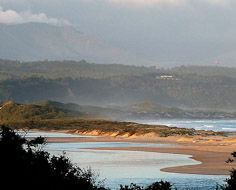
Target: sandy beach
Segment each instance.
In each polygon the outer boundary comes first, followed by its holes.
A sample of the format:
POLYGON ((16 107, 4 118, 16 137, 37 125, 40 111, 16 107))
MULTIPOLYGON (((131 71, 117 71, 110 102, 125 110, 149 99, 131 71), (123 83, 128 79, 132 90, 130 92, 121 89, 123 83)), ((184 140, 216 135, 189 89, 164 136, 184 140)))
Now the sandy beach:
POLYGON ((206 137, 191 137, 175 136, 163 138, 159 137, 147 137, 143 136, 137 137, 138 136, 130 137, 121 137, 105 136, 96 137, 88 138, 84 137, 80 138, 48 138, 47 141, 51 143, 56 142, 62 142, 66 143, 71 142, 133 142, 152 143, 167 144, 172 146, 156 147, 144 147, 106 148, 96 148, 102 150, 117 150, 138 151, 142 151, 164 153, 183 154, 187 155, 191 155, 191 158, 201 162, 201 164, 188 166, 183 166, 167 168, 163 168, 162 171, 176 173, 196 174, 211 175, 228 175, 232 167, 236 167, 236 164, 227 164, 225 161, 229 158, 231 153, 236 150, 236 137, 224 137, 220 136, 206 137))

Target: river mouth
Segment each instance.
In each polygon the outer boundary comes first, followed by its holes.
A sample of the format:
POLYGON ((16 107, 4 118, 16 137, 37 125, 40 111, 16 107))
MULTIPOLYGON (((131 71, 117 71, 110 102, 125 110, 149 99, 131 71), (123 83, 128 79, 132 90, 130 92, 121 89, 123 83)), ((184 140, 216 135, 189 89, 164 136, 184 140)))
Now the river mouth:
MULTIPOLYGON (((201 190, 210 189, 215 189, 218 184, 223 184, 227 176, 219 175, 203 175, 171 173, 161 171, 161 169, 171 167, 191 165, 196 165, 201 163, 191 158, 191 155, 152 152, 140 151, 116 150, 112 150, 112 148, 143 147, 143 148, 154 147, 175 147, 175 145, 171 144, 148 143, 128 142, 78 142, 62 143, 56 142, 54 143, 49 143, 43 148, 46 150, 55 155, 60 155, 66 152, 66 156, 70 158, 72 162, 82 168, 92 168, 93 171, 99 175, 98 179, 101 180, 105 179, 105 186, 109 187, 112 189, 118 189, 120 184, 126 184, 135 183, 144 186, 157 181, 163 180, 171 182, 178 190, 191 189, 197 189, 201 190), (109 150, 97 150, 100 148, 109 148, 109 150)), ((75 137, 69 134, 41 132, 34 131, 29 133, 27 137, 32 138, 41 135, 50 138, 59 137, 67 138, 75 137)), ((82 139, 87 136, 81 136, 82 139)), ((87 138, 93 138, 92 136, 87 138)))
MULTIPOLYGON (((210 189, 215 189, 216 186, 223 183, 226 176, 206 175, 184 174, 178 174, 160 171, 162 168, 179 166, 186 165, 193 165, 200 164, 200 162, 190 159, 191 155, 170 154, 166 153, 159 153, 139 151, 131 151, 109 150, 101 150, 85 149, 86 143, 78 143, 78 146, 84 147, 76 150, 68 151, 70 144, 72 143, 64 143, 60 144, 56 143, 50 144, 46 147, 48 151, 53 154, 60 155, 62 151, 66 151, 67 155, 72 161, 74 163, 83 168, 91 168, 94 172, 99 174, 99 180, 105 179, 105 185, 113 189, 118 189, 119 185, 122 184, 136 183, 144 186, 159 180, 164 180, 169 181, 178 189, 197 189, 201 190, 210 189), (56 150, 52 147, 56 146, 61 147, 56 150), (62 148, 67 145, 68 147, 62 148)), ((91 147, 91 143, 86 146, 91 147)), ((110 146, 108 142, 106 146, 110 146)), ((118 147, 119 143, 117 143, 118 147)))

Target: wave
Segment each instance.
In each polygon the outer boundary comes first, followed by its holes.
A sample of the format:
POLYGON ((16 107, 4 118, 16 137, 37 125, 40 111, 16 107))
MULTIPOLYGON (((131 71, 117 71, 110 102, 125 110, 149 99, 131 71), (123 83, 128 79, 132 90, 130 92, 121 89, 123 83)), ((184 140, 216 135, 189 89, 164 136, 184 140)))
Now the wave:
POLYGON ((214 128, 216 126, 212 125, 203 125, 203 127, 208 128, 214 128))
POLYGON ((235 128, 226 127, 222 128, 222 130, 235 131, 236 131, 236 128, 235 128))

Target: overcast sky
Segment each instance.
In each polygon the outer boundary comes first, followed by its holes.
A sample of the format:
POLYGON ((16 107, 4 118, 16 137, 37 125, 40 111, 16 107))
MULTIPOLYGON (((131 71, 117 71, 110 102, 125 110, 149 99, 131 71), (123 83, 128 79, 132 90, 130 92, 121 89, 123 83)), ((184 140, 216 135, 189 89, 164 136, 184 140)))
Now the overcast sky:
POLYGON ((86 34, 93 36, 121 49, 145 59, 154 64, 162 66, 189 64, 219 65, 236 66, 236 0, 0 0, 0 23, 11 24, 16 24, 28 22, 43 22, 56 25, 70 25, 74 26, 80 31, 86 34))

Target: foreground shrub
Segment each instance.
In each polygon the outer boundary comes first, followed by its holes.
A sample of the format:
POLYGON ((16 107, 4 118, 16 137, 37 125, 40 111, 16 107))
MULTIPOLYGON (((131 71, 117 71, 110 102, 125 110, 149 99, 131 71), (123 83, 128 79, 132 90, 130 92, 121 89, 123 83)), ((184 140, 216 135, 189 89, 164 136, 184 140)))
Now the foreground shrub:
MULTIPOLYGON (((236 169, 232 169, 230 173, 230 177, 227 179, 226 180, 226 185, 220 187, 219 189, 226 190, 236 190, 236 169)), ((236 158, 236 152, 234 152, 231 154, 232 158, 230 158, 225 162, 230 163, 235 162, 236 158)))
MULTIPOLYGON (((36 138, 32 140, 29 140, 17 134, 12 129, 2 126, 0 134, 0 188, 3 189, 53 189, 84 190, 109 190, 100 183, 96 181, 95 175, 89 170, 84 170, 72 164, 71 162, 64 154, 60 156, 52 156, 47 152, 43 150, 43 146, 45 143, 45 139, 41 137, 36 138)), ((168 182, 164 182, 157 182, 145 188, 132 184, 129 186, 120 186, 120 190, 170 190, 171 186, 168 182)))
POLYGON ((93 190, 105 190, 105 188, 97 184, 93 174, 90 170, 83 170, 78 167, 73 165, 68 158, 63 155, 58 157, 56 156, 52 156, 47 152, 42 150, 42 146, 45 142, 44 138, 40 137, 32 140, 27 140, 17 134, 12 130, 6 127, 2 127, 0 141, 0 151, 1 185, 1 189, 6 186, 6 189, 13 189, 17 185, 17 189, 34 189, 32 188, 43 189, 45 188, 50 189, 70 189, 93 190))
POLYGON ((161 182, 156 182, 150 185, 145 188, 132 183, 129 186, 125 185, 127 186, 122 186, 121 184, 120 189, 121 190, 171 190, 171 184, 169 182, 159 181, 161 182))

